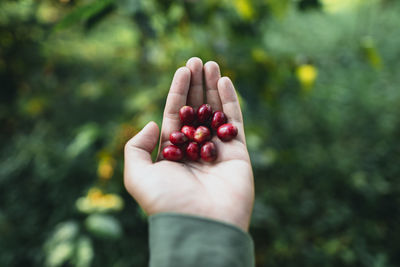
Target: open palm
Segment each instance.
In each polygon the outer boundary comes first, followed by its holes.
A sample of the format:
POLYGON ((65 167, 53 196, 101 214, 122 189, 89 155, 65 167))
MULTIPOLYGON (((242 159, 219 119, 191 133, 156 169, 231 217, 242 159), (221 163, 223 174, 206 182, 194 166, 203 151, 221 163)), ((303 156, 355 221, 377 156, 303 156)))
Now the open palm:
POLYGON ((221 78, 219 67, 215 62, 208 62, 204 66, 199 58, 191 58, 187 63, 186 67, 179 68, 175 73, 167 99, 164 114, 160 139, 160 151, 165 146, 170 144, 169 139, 170 133, 180 130, 179 109, 185 105, 190 105, 196 108, 205 103, 210 104, 214 111, 221 110, 227 115, 228 121, 238 128, 238 136, 230 142, 222 142, 216 136, 211 140, 216 144, 218 155, 216 161, 212 163, 186 161, 181 163, 163 160, 159 151, 158 160, 153 164, 150 154, 154 149, 159 139, 159 128, 154 122, 150 122, 135 136, 127 142, 125 149, 125 162, 124 179, 127 190, 137 201, 148 215, 164 212, 173 212, 201 216, 233 224, 247 231, 252 209, 254 194, 253 177, 251 165, 246 146, 242 115, 236 93, 231 80, 226 77, 221 78), (205 89, 206 101, 203 96, 205 89))

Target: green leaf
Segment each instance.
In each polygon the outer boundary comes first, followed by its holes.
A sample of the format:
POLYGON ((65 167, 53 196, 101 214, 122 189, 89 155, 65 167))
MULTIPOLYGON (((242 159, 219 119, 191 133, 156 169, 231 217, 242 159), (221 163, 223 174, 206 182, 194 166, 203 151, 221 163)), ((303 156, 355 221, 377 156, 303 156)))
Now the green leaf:
POLYGON ((77 235, 79 231, 79 227, 77 223, 73 221, 69 221, 58 224, 54 232, 46 242, 45 245, 45 251, 49 251, 53 250, 55 246, 61 243, 67 242, 71 242, 77 235))
POLYGON ((99 129, 97 125, 93 123, 89 123, 83 126, 82 126, 78 133, 74 139, 69 145, 66 150, 66 153, 69 158, 73 158, 77 156, 86 149, 95 141, 99 134, 99 129))
POLYGON ((78 239, 76 246, 75 265, 77 267, 88 267, 90 266, 94 256, 94 252, 92 242, 88 237, 84 236, 83 236, 78 239))
POLYGON ((52 249, 48 254, 46 260, 46 266, 51 267, 56 267, 61 266, 69 260, 73 256, 74 248, 74 244, 71 242, 63 242, 58 244, 54 247, 52 249))
POLYGON ((54 232, 44 244, 44 250, 46 257, 45 266, 52 267, 56 267, 61 266, 68 261, 73 257, 75 244, 75 239, 79 231, 79 227, 77 223, 73 221, 69 221, 58 224, 54 232))
POLYGON ((97 0, 92 3, 81 7, 76 9, 64 17, 60 22, 55 25, 54 30, 57 31, 68 28, 69 27, 73 25, 87 20, 96 15, 100 13, 104 10, 110 7, 114 4, 114 0, 97 0))
POLYGON ((86 227, 88 231, 99 237, 103 238, 107 238, 116 239, 122 236, 122 229, 118 220, 115 218, 109 215, 99 214, 92 214, 86 219, 85 224, 86 227))

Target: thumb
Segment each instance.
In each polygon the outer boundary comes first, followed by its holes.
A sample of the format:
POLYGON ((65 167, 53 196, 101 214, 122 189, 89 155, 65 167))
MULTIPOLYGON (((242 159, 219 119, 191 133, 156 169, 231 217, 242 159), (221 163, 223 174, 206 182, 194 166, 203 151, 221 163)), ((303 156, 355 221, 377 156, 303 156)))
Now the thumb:
POLYGON ((136 165, 143 165, 152 163, 151 157, 151 153, 154 149, 158 141, 159 135, 159 128, 155 122, 151 121, 138 133, 126 143, 125 148, 125 168, 130 169, 136 165))

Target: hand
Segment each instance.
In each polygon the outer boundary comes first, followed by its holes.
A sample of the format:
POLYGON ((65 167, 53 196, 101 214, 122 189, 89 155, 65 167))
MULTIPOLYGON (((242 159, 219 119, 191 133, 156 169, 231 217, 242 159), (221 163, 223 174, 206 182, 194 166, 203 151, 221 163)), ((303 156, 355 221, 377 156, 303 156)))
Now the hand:
POLYGON ((125 152, 124 183, 129 193, 133 196, 148 215, 164 212, 173 212, 201 216, 233 224, 247 231, 251 215, 254 196, 254 186, 252 169, 246 145, 242 116, 237 96, 233 84, 229 78, 220 76, 219 66, 214 62, 207 62, 204 66, 199 58, 191 58, 187 63, 186 67, 182 67, 177 70, 174 76, 167 99, 163 118, 160 142, 161 149, 170 144, 169 137, 171 132, 180 130, 181 124, 179 117, 179 109, 186 104, 197 108, 204 103, 210 104, 214 111, 221 110, 227 115, 228 121, 238 128, 238 136, 230 142, 222 142, 215 135, 212 140, 217 146, 218 156, 215 162, 211 163, 186 161, 182 163, 162 160, 159 152, 157 161, 153 163, 150 155, 157 143, 159 136, 159 130, 157 124, 153 122, 148 123, 140 132, 126 143, 125 152), (206 91, 206 102, 203 98, 203 86, 206 91), (205 80, 203 85, 203 71, 205 80))

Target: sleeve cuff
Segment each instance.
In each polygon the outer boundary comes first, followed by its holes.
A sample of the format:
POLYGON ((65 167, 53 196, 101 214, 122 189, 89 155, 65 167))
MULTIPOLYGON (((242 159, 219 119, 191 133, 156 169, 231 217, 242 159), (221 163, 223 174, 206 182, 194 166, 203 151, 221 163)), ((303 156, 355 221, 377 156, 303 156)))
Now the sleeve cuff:
POLYGON ((236 267, 254 267, 254 246, 250 235, 239 228, 233 225, 201 217, 174 213, 160 213, 149 217, 150 251, 150 267, 167 267, 200 266, 221 267, 225 266, 236 267))

